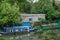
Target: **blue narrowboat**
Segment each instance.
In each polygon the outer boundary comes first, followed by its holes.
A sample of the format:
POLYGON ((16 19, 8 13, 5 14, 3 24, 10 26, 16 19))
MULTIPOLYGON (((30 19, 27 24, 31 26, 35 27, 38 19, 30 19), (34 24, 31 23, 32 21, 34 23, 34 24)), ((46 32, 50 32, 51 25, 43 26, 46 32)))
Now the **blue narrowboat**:
POLYGON ((4 27, 2 32, 0 32, 0 34, 6 34, 17 33, 25 32, 29 32, 34 30, 35 29, 29 26, 15 26, 13 27, 4 27))
POLYGON ((0 32, 0 34, 6 34, 17 33, 25 32, 29 32, 34 30, 34 28, 30 26, 30 22, 24 22, 24 24, 23 22, 21 26, 18 26, 6 27, 3 28, 3 31, 0 32))

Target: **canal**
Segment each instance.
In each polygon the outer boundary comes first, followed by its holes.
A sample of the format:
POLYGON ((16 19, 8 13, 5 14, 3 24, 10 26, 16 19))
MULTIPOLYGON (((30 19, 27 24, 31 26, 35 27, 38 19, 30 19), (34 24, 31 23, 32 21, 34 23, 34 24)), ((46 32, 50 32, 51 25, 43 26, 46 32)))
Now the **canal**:
POLYGON ((59 37, 60 33, 60 28, 57 32, 57 30, 52 30, 54 31, 50 30, 37 33, 33 32, 28 33, 24 33, 12 34, 4 35, 0 35, 0 40, 60 40, 60 35, 59 37))

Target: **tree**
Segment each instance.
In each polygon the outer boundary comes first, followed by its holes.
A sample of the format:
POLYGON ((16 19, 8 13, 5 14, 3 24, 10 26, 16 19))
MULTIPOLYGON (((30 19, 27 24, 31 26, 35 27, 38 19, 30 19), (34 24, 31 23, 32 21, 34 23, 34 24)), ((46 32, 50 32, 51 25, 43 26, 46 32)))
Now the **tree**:
POLYGON ((47 19, 51 21, 53 19, 58 17, 58 11, 56 11, 52 5, 48 5, 45 10, 46 11, 47 19))
POLYGON ((17 4, 18 3, 13 3, 15 4, 11 6, 11 4, 5 1, 2 1, 0 8, 0 25, 1 27, 6 26, 10 26, 14 24, 15 23, 19 23, 20 21, 20 17, 19 8, 17 4))
POLYGON ((29 2, 25 0, 25 1, 18 2, 18 5, 20 9, 19 8, 20 12, 25 13, 30 13, 31 9, 31 3, 29 3, 29 2))
POLYGON ((58 12, 59 11, 55 10, 54 5, 53 6, 50 0, 41 0, 37 3, 34 3, 33 7, 32 5, 32 13, 41 14, 39 13, 44 14, 46 14, 46 19, 50 21, 52 21, 52 20, 57 18, 58 16, 58 12))

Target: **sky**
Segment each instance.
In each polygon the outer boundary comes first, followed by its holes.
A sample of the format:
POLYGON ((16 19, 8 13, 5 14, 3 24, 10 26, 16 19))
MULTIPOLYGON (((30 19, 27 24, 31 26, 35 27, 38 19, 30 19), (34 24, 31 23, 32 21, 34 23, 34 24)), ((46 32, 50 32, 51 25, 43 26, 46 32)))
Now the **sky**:
POLYGON ((33 3, 38 2, 38 0, 33 0, 35 1, 31 0, 26 0, 30 2, 33 1, 33 3))
POLYGON ((39 0, 35 0, 33 1, 34 3, 38 1, 39 0))

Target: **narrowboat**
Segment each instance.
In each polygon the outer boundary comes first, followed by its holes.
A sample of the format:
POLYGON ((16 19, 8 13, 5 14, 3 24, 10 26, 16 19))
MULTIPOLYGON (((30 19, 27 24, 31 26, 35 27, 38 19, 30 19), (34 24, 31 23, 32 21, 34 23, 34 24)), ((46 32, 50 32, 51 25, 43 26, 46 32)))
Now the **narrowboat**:
POLYGON ((1 30, 0 34, 7 34, 16 33, 20 33, 24 32, 22 33, 27 32, 34 31, 34 28, 30 26, 16 26, 12 27, 4 27, 2 31, 1 30))

